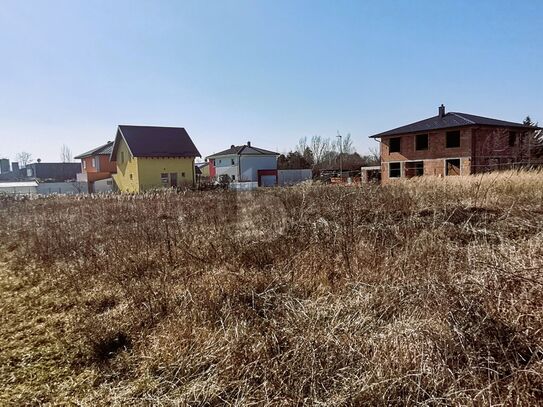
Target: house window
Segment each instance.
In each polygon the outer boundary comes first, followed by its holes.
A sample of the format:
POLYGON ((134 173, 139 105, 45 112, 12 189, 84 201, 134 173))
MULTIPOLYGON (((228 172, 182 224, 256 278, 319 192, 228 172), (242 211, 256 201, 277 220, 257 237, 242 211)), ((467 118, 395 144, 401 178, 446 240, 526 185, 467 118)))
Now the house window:
POLYGON ((83 169, 86 169, 86 161, 84 158, 82 161, 82 165, 83 169))
POLYGON ((389 163, 389 178, 400 178, 401 176, 401 163, 397 162, 395 163, 389 163))
POLYGON ((389 151, 390 153, 395 152, 400 152, 401 150, 401 138, 399 137, 389 138, 389 151))
POLYGON ((181 174, 181 178, 182 176, 184 179, 185 175, 185 172, 182 172, 181 174))
POLYGON ((124 153, 125 152, 121 151, 121 163, 124 163, 124 153))
POLYGON ((111 180, 107 180, 109 181, 106 181, 106 184, 109 186, 113 185, 113 182, 111 180))
POLYGON ((510 147, 511 147, 515 146, 517 138, 517 133, 513 131, 510 131, 509 134, 509 138, 508 143, 510 147))
POLYGON ((219 159, 218 162, 220 165, 222 161, 219 159))
POLYGON ((96 168, 97 167, 96 162, 96 157, 93 157, 92 160, 92 167, 96 168))
POLYGON ((163 186, 167 186, 169 181, 168 173, 161 173, 161 183, 163 186))
POLYGON ((232 181, 235 181, 236 178, 235 175, 232 175, 232 181))
POLYGON ((133 174, 129 174, 131 175, 129 176, 131 181, 133 178, 133 174))
POLYGON ((231 159, 231 164, 232 166, 235 165, 235 160, 233 159, 231 159))
POLYGON ((428 150, 428 134, 420 134, 415 136, 415 149, 418 150, 428 150))
POLYGON ((414 161, 412 162, 407 162, 405 163, 406 171, 406 176, 409 178, 417 176, 423 176, 424 174, 424 162, 422 161, 414 161))
POLYGON ((445 172, 447 176, 456 176, 460 175, 460 159, 447 159, 449 160, 445 160, 445 172))
POLYGON ((446 148, 455 148, 460 147, 460 131, 448 131, 446 134, 446 148))

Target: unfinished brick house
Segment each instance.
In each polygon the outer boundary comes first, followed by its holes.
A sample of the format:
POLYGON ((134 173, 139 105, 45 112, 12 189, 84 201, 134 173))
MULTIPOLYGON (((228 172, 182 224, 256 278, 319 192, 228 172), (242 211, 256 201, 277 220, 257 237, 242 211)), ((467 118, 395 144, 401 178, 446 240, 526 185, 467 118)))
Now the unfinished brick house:
POLYGON ((541 128, 522 124, 456 112, 445 112, 445 107, 441 105, 436 116, 371 136, 371 138, 380 139, 381 175, 382 183, 390 180, 425 175, 444 176, 465 175, 523 165, 530 162, 533 149, 529 144, 534 142, 533 132, 541 128))

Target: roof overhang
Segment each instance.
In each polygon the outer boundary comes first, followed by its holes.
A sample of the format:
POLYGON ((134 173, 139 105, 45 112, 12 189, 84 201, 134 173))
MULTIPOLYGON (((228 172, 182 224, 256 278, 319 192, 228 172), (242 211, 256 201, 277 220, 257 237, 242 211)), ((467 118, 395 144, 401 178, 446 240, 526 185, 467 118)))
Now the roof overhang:
POLYGON ((536 131, 543 130, 543 128, 535 126, 499 126, 487 124, 466 124, 462 125, 458 125, 454 126, 444 127, 414 131, 407 131, 399 133, 385 134, 389 132, 379 133, 368 137, 376 139, 378 138, 395 137, 406 135, 418 134, 422 134, 439 131, 446 130, 463 128, 470 127, 498 128, 507 129, 517 129, 527 131, 536 131))

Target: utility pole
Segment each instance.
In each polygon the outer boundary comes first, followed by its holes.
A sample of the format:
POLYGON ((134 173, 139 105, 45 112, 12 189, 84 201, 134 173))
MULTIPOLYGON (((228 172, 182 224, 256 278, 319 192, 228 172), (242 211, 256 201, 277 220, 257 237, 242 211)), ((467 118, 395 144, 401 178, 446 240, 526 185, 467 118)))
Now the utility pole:
POLYGON ((342 137, 338 130, 338 133, 337 138, 339 139, 340 153, 340 157, 339 155, 340 161, 340 175, 341 183, 343 179, 342 176, 342 137))

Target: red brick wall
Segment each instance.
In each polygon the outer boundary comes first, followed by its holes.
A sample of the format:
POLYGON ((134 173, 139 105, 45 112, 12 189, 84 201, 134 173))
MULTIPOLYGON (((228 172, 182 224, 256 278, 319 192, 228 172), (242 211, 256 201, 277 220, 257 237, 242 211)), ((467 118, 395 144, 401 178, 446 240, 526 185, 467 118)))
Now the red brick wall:
MULTIPOLYGON (((440 131, 429 132, 428 143, 428 150, 415 150, 415 140, 416 134, 408 134, 395 137, 401 137, 401 151, 397 152, 389 153, 389 141, 391 137, 382 138, 381 143, 382 179, 383 183, 389 181, 388 164, 390 162, 399 161, 403 162, 411 160, 424 160, 424 175, 430 175, 443 176, 445 166, 444 159, 449 158, 466 158, 461 160, 462 170, 462 174, 469 174, 471 151, 472 153, 472 128, 456 129, 460 131, 460 147, 454 148, 446 148, 446 132, 451 131, 455 129, 448 129, 440 131)), ((405 165, 402 165, 402 173, 405 177, 405 165)))
POLYGON ((528 159, 528 154, 527 137, 524 131, 515 131, 515 129, 499 128, 476 128, 472 131, 474 135, 472 144, 473 172, 482 172, 505 168, 514 163, 520 163, 528 159), (509 139, 510 131, 514 131, 516 134, 513 147, 509 145, 509 139))
POLYGON ((116 162, 111 162, 108 155, 99 155, 92 157, 87 157, 82 159, 82 172, 87 174, 87 178, 90 183, 97 180, 104 179, 111 177, 111 173, 116 173, 116 162), (96 156, 99 160, 99 164, 100 168, 99 171, 93 164, 93 160, 96 156), (83 169, 83 162, 85 162, 86 167, 83 169))

